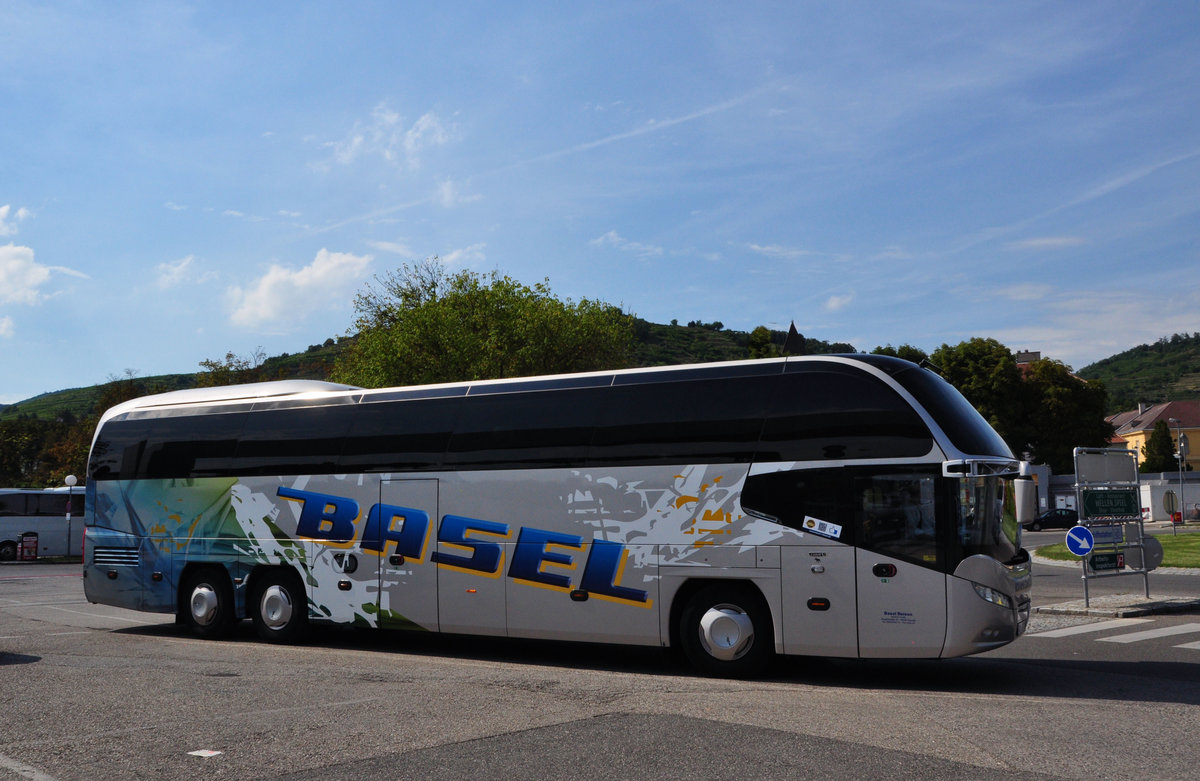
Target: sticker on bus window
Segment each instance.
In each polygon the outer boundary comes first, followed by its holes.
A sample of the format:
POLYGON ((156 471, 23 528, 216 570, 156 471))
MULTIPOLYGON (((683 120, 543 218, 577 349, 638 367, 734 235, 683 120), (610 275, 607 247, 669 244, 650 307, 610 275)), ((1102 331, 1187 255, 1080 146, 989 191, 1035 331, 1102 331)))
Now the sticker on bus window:
POLYGON ((826 522, 810 516, 806 516, 803 523, 804 530, 815 534, 833 539, 840 539, 842 532, 842 526, 826 522))

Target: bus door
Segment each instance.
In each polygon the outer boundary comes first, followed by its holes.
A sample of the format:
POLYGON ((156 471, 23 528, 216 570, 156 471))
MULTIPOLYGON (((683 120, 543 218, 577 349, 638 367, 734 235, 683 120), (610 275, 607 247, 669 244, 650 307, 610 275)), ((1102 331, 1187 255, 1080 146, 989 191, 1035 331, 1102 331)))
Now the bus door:
POLYGON ((434 631, 439 630, 438 607, 438 574, 436 566, 430 559, 436 535, 439 483, 438 479, 396 479, 380 481, 380 501, 365 520, 364 530, 373 536, 373 556, 379 563, 378 626, 387 629, 420 629, 434 631))
POLYGON ((942 567, 944 551, 938 531, 939 516, 935 494, 936 480, 932 473, 891 471, 853 478, 852 502, 855 519, 859 652, 860 657, 916 657, 935 658, 941 655, 946 633, 946 577, 942 567))

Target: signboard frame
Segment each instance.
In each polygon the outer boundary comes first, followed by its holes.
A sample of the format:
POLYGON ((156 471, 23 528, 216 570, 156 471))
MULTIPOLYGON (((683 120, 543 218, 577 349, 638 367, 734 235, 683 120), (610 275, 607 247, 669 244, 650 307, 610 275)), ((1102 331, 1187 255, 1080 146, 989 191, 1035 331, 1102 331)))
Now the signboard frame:
POLYGON ((1141 512, 1137 452, 1122 448, 1075 448, 1074 455, 1076 470, 1076 504, 1081 525, 1088 530, 1087 538, 1093 542, 1091 549, 1083 552, 1083 545, 1076 545, 1072 550, 1080 559, 1086 607, 1090 607, 1088 580, 1096 578, 1117 577, 1125 575, 1142 575, 1146 598, 1150 597, 1148 573, 1153 566, 1147 567, 1146 542, 1143 517, 1141 512))

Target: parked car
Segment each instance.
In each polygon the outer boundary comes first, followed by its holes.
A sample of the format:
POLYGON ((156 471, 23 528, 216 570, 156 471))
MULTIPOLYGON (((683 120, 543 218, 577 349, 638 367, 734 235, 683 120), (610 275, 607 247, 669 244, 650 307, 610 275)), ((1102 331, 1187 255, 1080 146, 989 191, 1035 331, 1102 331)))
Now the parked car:
POLYGON ((1075 509, 1060 508, 1050 510, 1039 515, 1032 520, 1023 524, 1023 529, 1031 531, 1039 531, 1045 528, 1069 528, 1076 525, 1078 520, 1078 515, 1075 509))

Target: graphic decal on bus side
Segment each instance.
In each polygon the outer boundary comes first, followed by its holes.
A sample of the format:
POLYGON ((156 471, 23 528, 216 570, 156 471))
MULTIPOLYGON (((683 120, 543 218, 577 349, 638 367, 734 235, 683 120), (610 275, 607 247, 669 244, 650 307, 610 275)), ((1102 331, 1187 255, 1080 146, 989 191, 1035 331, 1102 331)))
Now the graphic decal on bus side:
POLYGON ((95 526, 149 538, 144 550, 144 610, 174 610, 175 591, 187 562, 218 562, 243 583, 257 565, 293 566, 307 583, 313 616, 371 626, 422 628, 411 616, 415 599, 433 607, 424 620, 435 628, 437 579, 427 573, 446 570, 567 594, 580 589, 593 599, 628 606, 653 607, 659 566, 712 566, 706 552, 721 545, 723 566, 756 567, 755 546, 796 542, 805 534, 744 515, 738 498, 748 470, 745 465, 694 465, 583 470, 544 470, 537 474, 504 472, 433 474, 451 511, 434 518, 426 508, 381 502, 380 484, 391 475, 353 475, 105 481, 95 483, 95 526), (163 572, 163 582, 149 582, 150 572, 163 572), (516 514, 529 514, 530 522, 510 522, 516 514))
MULTIPOLYGON (((573 589, 572 577, 584 548, 583 537, 529 527, 520 527, 507 577, 519 583, 568 591, 573 589)), ((499 577, 504 571, 504 548, 501 543, 511 538, 510 524, 447 514, 440 521, 437 540, 468 555, 436 551, 429 558, 440 566, 487 577, 499 577)), ((355 542, 356 524, 361 514, 357 503, 346 497, 280 486, 276 491, 278 496, 302 503, 296 534, 335 547, 347 547, 355 542)), ((597 596, 649 606, 651 602, 647 591, 620 586, 618 582, 625 560, 625 547, 619 543, 593 540, 577 587, 597 596)), ((366 523, 360 543, 363 548, 380 554, 392 543, 399 554, 412 555, 420 551, 429 532, 429 516, 419 509, 377 504, 369 510, 368 518, 404 518, 400 531, 382 529, 379 520, 366 523), (383 542, 365 535, 384 533, 383 542)))

